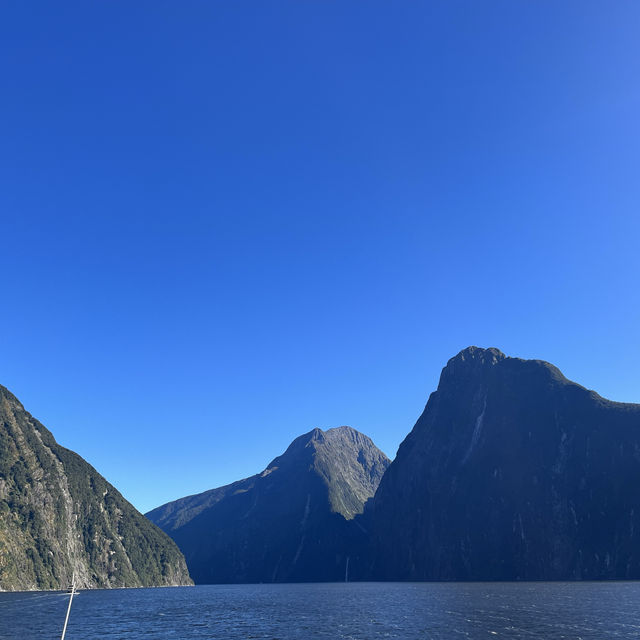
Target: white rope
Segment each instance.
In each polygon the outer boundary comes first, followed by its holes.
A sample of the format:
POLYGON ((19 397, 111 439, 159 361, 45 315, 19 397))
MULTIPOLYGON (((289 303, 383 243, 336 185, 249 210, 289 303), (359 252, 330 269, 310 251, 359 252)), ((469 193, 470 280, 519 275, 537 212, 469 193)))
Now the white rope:
POLYGON ((73 598, 75 594, 75 573, 72 579, 72 585, 70 597, 68 606, 66 616, 62 633, 61 640, 64 640, 66 632, 69 617, 73 598))

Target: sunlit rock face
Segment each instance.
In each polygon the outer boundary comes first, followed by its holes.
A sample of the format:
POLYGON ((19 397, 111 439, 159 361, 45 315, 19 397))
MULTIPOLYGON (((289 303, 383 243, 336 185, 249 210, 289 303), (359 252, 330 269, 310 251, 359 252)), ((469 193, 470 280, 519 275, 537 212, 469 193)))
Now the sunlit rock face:
POLYGON ((373 534, 369 576, 382 579, 456 579, 460 580, 640 578, 640 405, 614 403, 566 379, 557 368, 543 361, 509 358, 496 349, 467 348, 449 361, 442 373, 438 389, 431 395, 425 409, 380 483, 373 504, 373 534))
POLYGON ((28 413, 14 395, 0 385, 0 590, 66 589, 74 578, 79 588, 98 588, 182 585, 192 584, 182 555, 172 540, 143 516, 90 465, 75 453, 58 445, 51 433, 28 413))
POLYGON ((169 503, 150 512, 146 515, 173 537, 185 555, 192 576, 197 583, 311 581, 345 580, 350 566, 352 573, 362 570, 362 555, 367 548, 365 533, 355 517, 363 512, 365 504, 374 494, 389 461, 368 437, 349 427, 325 430, 315 429, 293 441, 284 454, 274 459, 262 473, 229 485, 169 503))

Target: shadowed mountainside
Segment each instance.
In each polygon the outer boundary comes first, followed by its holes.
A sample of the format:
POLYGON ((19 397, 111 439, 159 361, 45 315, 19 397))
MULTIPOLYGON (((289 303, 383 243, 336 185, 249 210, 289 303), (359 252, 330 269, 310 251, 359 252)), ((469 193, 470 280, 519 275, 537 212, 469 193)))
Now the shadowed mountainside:
POLYGON ((565 378, 557 368, 543 361, 509 358, 496 349, 469 347, 450 360, 442 372, 438 389, 431 395, 425 409, 380 483, 373 504, 373 533, 370 577, 381 579, 512 580, 640 578, 640 405, 611 402, 565 378))
POLYGON ((348 557, 355 568, 366 545, 366 539, 360 526, 354 523, 354 517, 363 512, 365 503, 374 493, 390 461, 369 438, 348 426, 325 431, 315 429, 293 441, 284 454, 273 460, 262 473, 229 485, 175 501, 154 509, 146 515, 173 537, 185 555, 192 576, 197 583, 310 581, 344 580, 348 557))

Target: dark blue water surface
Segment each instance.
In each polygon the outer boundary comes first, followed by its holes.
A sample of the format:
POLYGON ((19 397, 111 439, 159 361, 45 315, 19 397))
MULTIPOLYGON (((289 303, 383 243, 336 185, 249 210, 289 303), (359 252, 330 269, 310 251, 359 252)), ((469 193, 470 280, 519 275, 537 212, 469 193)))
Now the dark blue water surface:
MULTIPOLYGON (((640 583, 632 582, 603 583, 384 583, 207 586, 153 589, 83 591, 74 599, 66 640, 209 639, 357 639, 396 638, 411 639, 492 638, 529 639, 533 638, 584 639, 640 638, 640 583)), ((0 593, 0 640, 53 640, 60 638, 68 599, 66 593, 0 593)))

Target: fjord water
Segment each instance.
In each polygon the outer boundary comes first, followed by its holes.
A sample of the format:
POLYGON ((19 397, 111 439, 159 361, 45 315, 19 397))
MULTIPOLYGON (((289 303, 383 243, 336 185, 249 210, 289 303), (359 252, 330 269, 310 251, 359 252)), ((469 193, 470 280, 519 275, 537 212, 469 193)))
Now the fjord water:
MULTIPOLYGON (((123 640, 260 639, 279 640, 318 638, 327 639, 358 639, 390 638, 443 640, 452 638, 571 639, 639 638, 640 634, 640 583, 636 582, 575 583, 383 583, 228 585, 146 589, 82 591, 74 602, 66 640, 123 640)), ((0 640, 59 639, 68 597, 61 593, 0 593, 0 640)))

